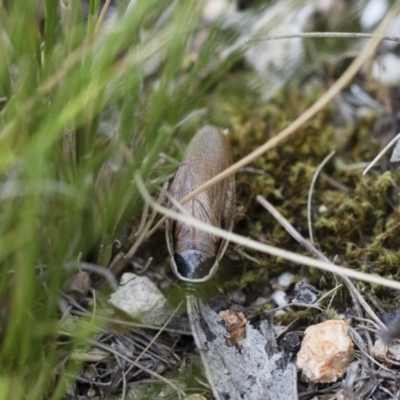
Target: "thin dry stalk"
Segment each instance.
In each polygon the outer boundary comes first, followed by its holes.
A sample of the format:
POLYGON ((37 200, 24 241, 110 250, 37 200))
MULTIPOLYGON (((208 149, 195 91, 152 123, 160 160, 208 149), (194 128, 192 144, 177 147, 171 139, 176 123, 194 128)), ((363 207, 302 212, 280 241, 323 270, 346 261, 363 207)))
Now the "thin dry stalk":
POLYGON ((369 170, 373 167, 386 152, 400 139, 400 131, 379 153, 371 162, 363 172, 362 175, 365 176, 369 170))
POLYGON ((378 38, 381 40, 392 41, 400 43, 400 37, 395 36, 391 36, 376 34, 363 33, 341 32, 306 32, 298 34, 278 35, 274 35, 268 36, 261 38, 253 39, 249 40, 249 43, 256 42, 272 40, 288 39, 299 38, 346 38, 367 39, 378 38))
MULTIPOLYGON (((174 311, 152 339, 139 355, 136 359, 135 362, 137 363, 155 342, 163 331, 164 331, 166 327, 171 321, 174 317, 182 305, 184 301, 181 301, 174 311)), ((126 373, 127 374, 133 369, 134 365, 131 365, 128 369, 126 373)))
MULTIPOLYGON (((122 377, 122 387, 121 400, 125 400, 126 394, 127 385, 127 381, 126 376, 127 372, 124 371, 124 367, 120 358, 114 353, 114 356, 118 365, 118 366, 120 369, 122 377)), ((115 346, 114 344, 113 344, 112 345, 113 350, 115 346)), ((132 368, 132 367, 133 366, 129 367, 132 368)))
POLYGON ((150 375, 162 381, 173 388, 178 394, 180 400, 182 396, 187 397, 184 391, 178 387, 172 382, 166 378, 159 374, 136 362, 117 351, 112 347, 99 342, 94 340, 89 340, 90 344, 95 347, 102 349, 124 360, 128 363, 131 364, 137 368, 144 371, 150 375))
POLYGON ((101 266, 84 262, 80 262, 79 267, 81 270, 87 271, 103 276, 104 279, 108 282, 110 286, 114 291, 118 290, 118 286, 119 287, 114 275, 107 269, 101 266))
POLYGON ((111 0, 106 0, 99 17, 95 27, 95 33, 96 35, 99 31, 101 27, 105 17, 105 15, 110 4, 111 0))
POLYGON ((327 155, 318 167, 315 172, 313 176, 309 191, 308 197, 307 208, 307 215, 309 234, 311 243, 314 243, 312 229, 311 212, 312 198, 312 194, 314 190, 315 184, 319 175, 321 171, 328 161, 332 158, 336 151, 332 151, 331 153, 327 155))
MULTIPOLYGON (((132 258, 143 241, 147 236, 151 226, 153 223, 157 213, 154 209, 152 213, 146 224, 143 224, 143 218, 140 224, 141 231, 140 229, 135 236, 137 236, 136 240, 126 254, 118 253, 114 258, 109 267, 109 268, 113 273, 114 275, 118 275, 124 267, 132 258)), ((159 202, 163 201, 165 190, 162 190, 157 201, 159 202)), ((146 214, 147 217, 148 208, 149 207, 145 206, 146 214)), ((147 267, 151 261, 150 259, 145 267, 147 267)), ((167 183, 165 183, 164 188, 166 187, 167 183)))

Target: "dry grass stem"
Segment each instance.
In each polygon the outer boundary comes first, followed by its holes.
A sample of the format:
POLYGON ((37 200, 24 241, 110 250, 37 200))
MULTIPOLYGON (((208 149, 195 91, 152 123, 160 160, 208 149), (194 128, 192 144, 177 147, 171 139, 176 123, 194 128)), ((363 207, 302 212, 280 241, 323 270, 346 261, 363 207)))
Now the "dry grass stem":
POLYGON ((114 275, 111 272, 111 271, 101 266, 96 265, 83 262, 82 261, 79 265, 79 269, 87 271, 103 276, 105 280, 109 283, 110 287, 115 291, 119 289, 117 288, 119 287, 114 275))
POLYGON ((314 243, 313 235, 312 230, 312 219, 311 215, 312 197, 316 181, 321 171, 328 161, 332 158, 336 151, 332 151, 330 154, 325 157, 325 158, 318 167, 315 172, 313 176, 309 191, 308 197, 307 208, 307 215, 308 223, 309 235, 311 243, 314 243))
POLYGON ((278 35, 274 35, 268 36, 261 38, 253 39, 249 40, 249 43, 262 41, 273 40, 287 39, 300 38, 350 38, 361 39, 363 38, 368 39, 377 38, 381 40, 392 41, 400 43, 400 37, 394 36, 390 36, 378 34, 361 33, 343 32, 306 32, 298 34, 278 35))
MULTIPOLYGON (((167 320, 162 327, 161 326, 156 334, 148 344, 142 351, 135 360, 137 364, 143 356, 155 342, 171 321, 174 317, 184 302, 182 300, 167 320)), ((132 370, 135 365, 131 365, 126 372, 127 375, 131 370, 132 370)))
POLYGON ((97 34, 101 28, 102 25, 108 8, 111 2, 111 0, 106 0, 106 2, 105 2, 99 17, 95 27, 95 34, 97 34))
POLYGON ((131 364, 137 368, 144 371, 150 375, 162 381, 173 388, 177 393, 180 400, 182 396, 187 397, 184 391, 178 387, 172 382, 166 378, 156 372, 151 370, 140 364, 136 363, 136 362, 117 351, 112 347, 99 342, 94 340, 89 340, 90 344, 95 347, 102 349, 111 353, 115 356, 117 356, 121 359, 125 360, 127 363, 131 364))
POLYGON ((369 164, 365 169, 362 174, 364 176, 366 175, 369 170, 373 167, 386 152, 400 139, 400 132, 379 152, 379 153, 369 164))
MULTIPOLYGON (((157 213, 154 209, 151 215, 146 224, 144 224, 142 219, 140 223, 139 229, 135 235, 137 238, 129 250, 126 254, 118 253, 114 258, 109 267, 109 271, 110 269, 116 276, 120 273, 124 267, 132 258, 143 241, 148 237, 148 233, 153 223, 157 213)), ((165 190, 162 190, 157 201, 161 203, 165 195, 165 190)), ((151 263, 151 259, 145 266, 143 272, 148 266, 151 263)), ((147 218, 148 211, 148 207, 146 207, 146 216, 147 218)), ((167 183, 163 186, 166 187, 167 183)))

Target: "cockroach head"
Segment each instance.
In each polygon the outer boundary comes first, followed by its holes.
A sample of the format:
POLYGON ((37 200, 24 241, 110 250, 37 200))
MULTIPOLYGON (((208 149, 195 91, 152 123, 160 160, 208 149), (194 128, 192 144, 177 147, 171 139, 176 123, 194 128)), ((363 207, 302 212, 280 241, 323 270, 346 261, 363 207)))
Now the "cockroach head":
POLYGON ((208 254, 200 250, 196 250, 186 250, 179 253, 174 253, 170 260, 171 268, 174 273, 179 279, 187 282, 196 283, 204 282, 210 279, 215 273, 218 268, 218 263, 215 257, 208 254))

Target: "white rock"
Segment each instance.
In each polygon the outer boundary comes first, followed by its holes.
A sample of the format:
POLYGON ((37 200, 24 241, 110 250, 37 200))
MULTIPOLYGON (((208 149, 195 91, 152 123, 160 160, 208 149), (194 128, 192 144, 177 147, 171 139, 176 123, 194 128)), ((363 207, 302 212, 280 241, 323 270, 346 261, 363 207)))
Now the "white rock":
POLYGON ((318 210, 319 213, 322 214, 326 213, 328 211, 328 207, 327 209, 326 205, 322 204, 322 206, 321 204, 318 210))
MULTIPOLYGON (((384 35, 397 37, 400 36, 400 15, 399 15, 393 19, 390 24, 385 34, 384 35)), ((392 41, 383 41, 384 46, 388 49, 392 49, 398 45, 398 42, 392 41)))
POLYGON ((392 53, 385 53, 379 57, 373 62, 371 70, 371 75, 375 80, 383 85, 390 86, 396 86, 400 84, 400 58, 392 53))
POLYGON ((235 3, 231 1, 227 0, 208 0, 205 4, 203 11, 203 19, 208 23, 215 23, 219 19, 228 15, 236 11, 235 3))
POLYGON ((363 29, 368 30, 376 26, 385 15, 388 9, 389 5, 387 0, 369 0, 362 13, 360 18, 360 22, 363 29))
POLYGON ((293 281, 294 276, 292 273, 288 272, 283 272, 278 278, 278 283, 281 287, 286 288, 288 288, 293 281))
POLYGON ((259 78, 254 81, 253 85, 258 86, 262 83, 264 95, 267 97, 282 86, 296 69, 303 59, 303 43, 301 39, 284 39, 268 41, 263 41, 262 36, 268 36, 298 34, 303 32, 308 19, 310 15, 314 10, 313 6, 309 5, 302 9, 293 9, 290 1, 285 0, 281 2, 277 2, 265 11, 256 22, 252 25, 250 36, 261 38, 262 39, 246 50, 245 55, 245 61, 249 65, 257 72, 259 78))
POLYGON ((301 348, 297 356, 296 365, 311 382, 319 383, 334 382, 345 373, 347 369, 354 357, 354 351, 353 344, 348 334, 348 330, 349 326, 346 322, 337 320, 328 320, 328 321, 308 327, 305 331, 305 336, 303 340, 301 348))
POLYGON ((170 311, 166 299, 162 293, 157 287, 149 278, 131 273, 125 273, 121 278, 119 290, 112 294, 109 301, 118 308, 124 311, 131 316, 140 320, 144 323, 158 325, 162 325, 170 315, 170 311))
POLYGON ((280 290, 276 290, 271 296, 272 300, 276 303, 278 307, 282 307, 287 305, 288 303, 287 299, 286 298, 286 294, 284 291, 280 290))

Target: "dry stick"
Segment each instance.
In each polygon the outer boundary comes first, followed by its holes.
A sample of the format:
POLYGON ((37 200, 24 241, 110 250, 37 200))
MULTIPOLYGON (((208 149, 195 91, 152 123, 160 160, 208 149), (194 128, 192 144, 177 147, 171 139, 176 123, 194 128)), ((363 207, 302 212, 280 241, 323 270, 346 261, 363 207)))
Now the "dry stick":
MULTIPOLYGON (((118 275, 125 265, 134 255, 140 245, 146 237, 148 233, 150 228, 153 223, 157 213, 154 209, 148 221, 142 228, 142 229, 138 235, 136 240, 126 254, 119 253, 115 256, 110 265, 109 268, 114 274, 114 275, 118 275)), ((161 191, 160 195, 157 201, 161 202, 164 196, 165 191, 161 191)), ((148 265, 146 263, 146 269, 148 265)), ((142 223, 139 225, 142 226, 142 223)))
POLYGON ((107 269, 103 267, 96 265, 84 262, 81 262, 78 267, 82 270, 92 272, 101 275, 105 279, 106 279, 110 286, 114 291, 118 290, 119 285, 118 284, 116 280, 114 275, 107 269))
POLYGON ((95 28, 95 34, 97 34, 99 30, 100 29, 104 19, 105 15, 110 4, 111 0, 106 0, 106 1, 103 7, 97 22, 95 28))
POLYGON ((313 176, 309 191, 308 197, 307 208, 307 215, 309 234, 310 239, 311 243, 314 243, 312 230, 311 211, 312 195, 315 185, 317 179, 321 171, 328 161, 332 158, 336 151, 332 151, 328 156, 326 156, 316 170, 313 176))
POLYGON ((364 343, 362 338, 355 328, 350 327, 348 333, 349 335, 353 341, 358 347, 363 354, 376 365, 383 369, 387 371, 391 370, 387 368, 377 361, 369 354, 368 349, 365 348, 364 343))
MULTIPOLYGON (((121 396, 121 400, 125 400, 126 394, 126 389, 127 385, 126 374, 128 373, 125 373, 124 368, 121 361, 117 355, 117 354, 114 353, 114 356, 120 369, 122 377, 123 385, 122 393, 121 396)), ((116 345, 112 344, 112 348, 115 350, 115 346, 116 345)), ((133 366, 129 367, 132 368, 133 366)))
POLYGON ((136 233, 134 233, 133 237, 137 237, 144 228, 146 223, 147 218, 149 209, 149 206, 146 202, 143 208, 141 219, 138 229, 136 233))
POLYGON ((344 379, 342 383, 343 390, 342 391, 342 395, 344 399, 345 400, 354 400, 354 386, 358 373, 359 361, 355 361, 350 364, 350 365, 346 373, 346 377, 344 379))
POLYGON ((399 140, 400 136, 400 131, 381 151, 371 162, 363 172, 362 174, 364 177, 367 173, 379 160, 387 151, 391 147, 399 140))
POLYGON ((149 257, 149 258, 145 264, 141 269, 137 270, 136 270, 138 274, 143 274, 148 268, 151 264, 153 260, 153 257, 149 257))
POLYGON ((162 381, 173 388, 173 389, 177 391, 180 400, 182 394, 185 398, 186 396, 184 391, 178 387, 171 381, 161 375, 142 365, 137 363, 131 359, 120 353, 111 347, 109 346, 94 340, 87 340, 92 346, 100 348, 113 354, 126 361, 141 370, 158 379, 162 381))
MULTIPOLYGON (((266 200, 262 196, 258 195, 255 199, 264 207, 278 220, 288 233, 306 249, 318 259, 332 265, 335 265, 331 261, 315 248, 312 244, 302 237, 300 233, 294 229, 292 225, 266 200)), ((347 276, 343 276, 339 275, 349 289, 356 310, 359 317, 362 318, 362 313, 358 303, 360 303, 371 317, 378 325, 382 329, 386 328, 380 319, 376 315, 360 294, 354 285, 347 276)))
MULTIPOLYGON (((364 48, 353 62, 341 76, 328 90, 322 97, 287 127, 278 134, 249 154, 196 189, 180 201, 182 205, 209 187, 235 173, 252 162, 292 134, 324 107, 343 89, 370 57, 372 57, 381 39, 381 36, 386 29, 393 17, 400 8, 400 4, 396 7, 393 7, 380 24, 368 45, 364 48)), ((163 224, 167 218, 165 215, 149 233, 147 237, 163 224)))
MULTIPOLYGON (((158 338, 160 335, 165 329, 182 305, 184 301, 181 301, 174 311, 167 320, 164 324, 158 331, 157 333, 143 350, 140 355, 136 358, 135 362, 138 363, 139 361, 152 345, 158 338)), ((131 365, 128 369, 126 373, 127 374, 131 371, 134 366, 135 365, 131 365)))
POLYGON ((183 215, 172 210, 162 206, 153 200, 147 190, 138 171, 135 175, 135 181, 138 189, 145 201, 149 202, 154 209, 170 218, 183 223, 188 224, 196 228, 224 239, 244 246, 255 250, 292 261, 297 263, 306 265, 326 271, 368 282, 400 290, 400 282, 391 280, 378 276, 364 273, 344 267, 321 261, 285 250, 261 243, 256 241, 222 229, 207 224, 187 215, 183 215))
POLYGON ((181 301, 174 311, 167 320, 154 337, 149 343, 139 356, 136 358, 135 362, 138 362, 146 352, 157 339, 166 327, 174 317, 178 311, 181 307, 183 303, 183 301, 181 301))
POLYGON ((364 38, 368 39, 377 38, 388 41, 400 42, 400 37, 394 36, 389 36, 376 34, 362 33, 340 32, 308 32, 304 33, 297 34, 279 35, 273 35, 262 37, 255 39, 251 39, 248 41, 249 43, 262 41, 277 40, 283 39, 304 38, 364 38))

